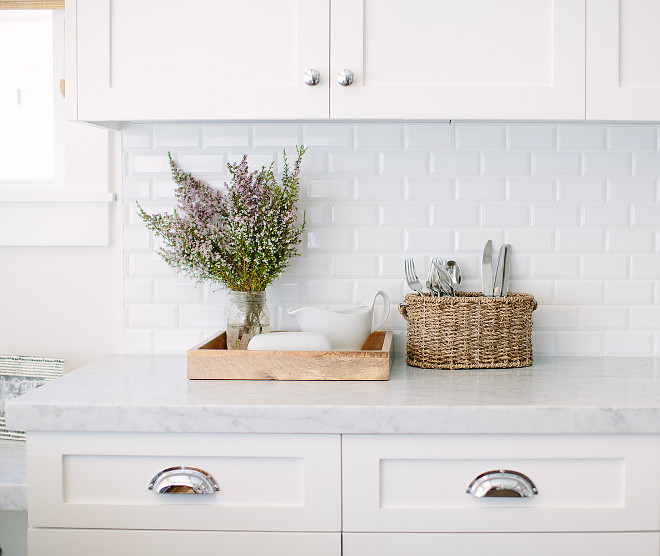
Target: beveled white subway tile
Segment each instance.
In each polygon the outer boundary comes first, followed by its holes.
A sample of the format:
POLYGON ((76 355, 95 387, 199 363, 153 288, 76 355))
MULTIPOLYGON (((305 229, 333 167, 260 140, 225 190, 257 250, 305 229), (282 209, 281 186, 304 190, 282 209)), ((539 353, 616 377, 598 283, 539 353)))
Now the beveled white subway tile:
MULTIPOLYGON (((328 173, 328 165, 326 153, 320 152, 309 151, 304 156, 301 165, 301 174, 305 175, 312 174, 322 174, 324 175, 328 173)), ((289 152, 287 150, 287 158, 291 168, 295 162, 294 156, 289 156, 289 152)), ((283 172, 283 162, 281 158, 278 161, 278 171, 283 172)))
POLYGON ((580 307, 580 328, 587 330, 628 329, 628 307, 610 306, 580 307))
POLYGON ((481 154, 482 160, 482 173, 486 175, 504 175, 508 176, 523 175, 531 175, 531 156, 527 153, 505 152, 501 153, 495 152, 486 152, 481 154))
POLYGON ((545 278, 562 279, 571 278, 578 279, 580 272, 580 258, 577 256, 555 255, 535 255, 530 257, 531 261, 531 276, 534 278, 545 278))
POLYGON ((158 125, 154 127, 154 142, 157 147, 169 148, 176 147, 199 147, 201 144, 201 128, 196 125, 158 125))
POLYGON ((475 201, 479 202, 496 201, 503 201, 505 197, 505 189, 504 178, 494 178, 482 177, 480 178, 458 178, 456 182, 457 200, 462 201, 475 201))
POLYGON ((177 183, 170 177, 166 178, 156 178, 154 181, 154 185, 155 197, 160 200, 161 199, 174 199, 176 195, 177 183))
MULTIPOLYGON (((179 354, 184 353, 201 342, 205 336, 201 330, 155 330, 154 351, 157 354, 179 354)), ((224 328, 223 324, 214 329, 216 330, 224 328)))
POLYGON ((430 253, 449 253, 453 251, 453 247, 454 235, 453 231, 432 229, 407 229, 405 233, 406 240, 404 249, 408 252, 421 252, 426 251, 430 253))
MULTIPOLYGON (((496 250, 504 241, 504 234, 503 230, 493 230, 482 228, 470 229, 458 230, 456 233, 456 252, 476 252, 481 254, 487 241, 490 240, 493 242, 493 249, 496 250)), ((495 258, 497 255, 497 251, 495 251, 495 258)))
POLYGON ((383 278, 390 278, 404 280, 404 263, 406 256, 401 254, 392 254, 390 255, 379 255, 379 276, 383 278))
POLYGON ((151 240, 151 233, 145 229, 135 229, 127 228, 123 234, 123 243, 124 251, 127 252, 152 251, 151 240))
POLYGON ((307 250, 312 251, 348 251, 352 250, 353 244, 353 234, 352 229, 315 229, 307 231, 306 246, 307 250))
POLYGON ((660 279, 660 256, 654 255, 655 256, 633 255, 632 258, 632 278, 635 279, 645 278, 656 279, 660 279))
POLYGON ((356 243, 358 251, 385 252, 401 252, 404 248, 404 244, 403 231, 395 229, 378 228, 372 229, 360 229, 356 230, 356 243))
POLYGON ((354 144, 356 148, 399 148, 403 148, 403 139, 404 133, 403 124, 397 123, 379 124, 373 123, 362 123, 354 125, 354 144))
POLYGON ((134 177, 128 177, 123 179, 123 195, 125 200, 138 200, 149 199, 151 195, 151 179, 147 177, 138 178, 134 177))
POLYGON ((288 278, 293 276, 297 277, 312 276, 327 276, 330 271, 330 263, 328 257, 321 255, 305 255, 292 258, 289 267, 284 271, 283 276, 288 278))
POLYGON ((142 304, 153 302, 154 281, 149 279, 125 279, 123 285, 123 294, 125 303, 135 303, 142 304))
POLYGON ((555 178, 521 177, 513 177, 507 179, 507 192, 506 199, 512 201, 555 201, 557 194, 557 187, 555 178))
POLYGON ((449 228, 457 228, 474 227, 478 225, 479 221, 479 205, 475 203, 434 203, 432 206, 433 210, 432 215, 432 225, 436 227, 449 228))
MULTIPOLYGON (((179 156, 181 160, 180 165, 184 171, 194 173, 225 173, 226 168, 224 156, 219 154, 203 155, 193 155, 187 154, 179 156)), ((253 162, 250 158, 248 162, 253 162)))
POLYGON ((259 169, 264 166, 267 167, 273 163, 277 162, 279 157, 274 153, 261 153, 257 154, 253 152, 249 153, 230 152, 227 156, 227 162, 230 164, 241 164, 244 154, 248 154, 248 167, 251 172, 259 169))
POLYGON ((601 356, 604 352, 604 333, 600 332, 574 331, 569 332, 555 332, 556 352, 565 355, 601 356))
POLYGON ((561 280, 555 282, 555 302, 560 305, 599 305, 603 303, 603 299, 604 283, 599 280, 561 280))
POLYGON ((617 153, 613 152, 601 153, 594 153, 590 152, 584 154, 584 174, 589 175, 616 176, 627 176, 632 175, 632 155, 629 153, 617 153))
POLYGON ((124 340, 123 349, 123 353, 128 354, 153 354, 154 346, 153 338, 155 333, 151 330, 134 330, 126 329, 123 336, 124 340))
POLYGON ((580 226, 580 209, 579 205, 571 204, 536 204, 532 206, 532 225, 536 227, 561 228, 571 227, 571 228, 580 226))
POLYGON ((653 332, 629 332, 606 332, 605 336, 606 344, 605 354, 610 356, 639 355, 653 356, 653 332))
POLYGON ((648 204, 632 204, 632 224, 634 227, 649 228, 657 228, 658 224, 660 221, 660 205, 647 203, 648 204))
POLYGON ((656 199, 656 180, 651 178, 647 179, 631 178, 614 178, 609 181, 609 197, 611 201, 619 201, 623 202, 628 201, 643 201, 654 202, 656 199))
POLYGON ((563 178, 558 181, 559 201, 582 201, 586 200, 593 201, 605 201, 606 195, 606 180, 595 178, 584 178, 580 179, 572 178, 563 178))
POLYGON ((151 174, 156 173, 170 173, 170 167, 167 155, 161 154, 142 154, 132 153, 128 152, 128 165, 129 175, 140 173, 147 173, 151 174))
POLYGON ((605 232, 598 230, 576 229, 578 230, 562 230, 558 231, 558 251, 562 253, 602 253, 605 249, 605 232))
POLYGON ((205 147, 224 147, 228 148, 241 147, 249 147, 251 143, 251 126, 243 124, 210 124, 203 126, 202 132, 202 142, 205 147))
POLYGON ((403 178, 379 177, 376 178, 362 177, 355 180, 356 184, 355 188, 357 199, 362 200, 368 199, 387 200, 400 200, 403 198, 404 182, 403 178))
POLYGON ((601 204, 597 205, 586 205, 583 207, 584 215, 584 226, 589 227, 620 228, 624 228, 630 226, 630 209, 628 205, 618 205, 614 204, 610 205, 601 204))
POLYGON ((660 321, 660 306, 656 305, 650 305, 646 306, 635 306, 630 308, 630 324, 632 329, 656 329, 657 331, 660 321))
POLYGON ((607 248, 608 252, 632 253, 645 253, 654 252, 656 243, 654 230, 614 230, 607 232, 607 248))
POLYGON ((331 221, 333 225, 354 226, 373 226, 377 224, 377 212, 378 208, 376 203, 367 204, 361 203, 359 204, 336 204, 331 207, 331 221))
POLYGON ((530 224, 530 209, 529 205, 523 204, 501 203, 489 203, 482 206, 482 225, 486 227, 528 227, 530 224))
POLYGON ((505 241, 512 246, 512 257, 517 253, 543 253, 554 252, 555 248, 555 234, 554 230, 531 229, 512 229, 505 232, 505 241))
POLYGON ((311 179, 305 180, 301 188, 304 196, 310 199, 352 199, 352 184, 350 178, 342 179, 316 179, 311 179))
POLYGON ((193 282, 188 282, 169 280, 157 280, 155 286, 155 301, 158 303, 193 303, 202 301, 203 289, 193 282))
POLYGON ((576 330, 578 327, 578 308, 570 306, 546 306, 540 305, 533 313, 533 327, 538 330, 576 330))
POLYGON ((330 219, 328 215, 330 209, 323 204, 301 204, 299 208, 300 211, 304 211, 306 224, 313 226, 326 226, 330 219))
POLYGON ((223 329, 226 322, 226 311, 224 307, 203 304, 187 305, 184 304, 179 306, 180 316, 180 326, 183 328, 200 328, 209 327, 219 329, 223 329))
POLYGON ((178 322, 178 307, 175 305, 163 305, 165 304, 155 305, 133 304, 129 306, 128 319, 128 324, 130 328, 173 328, 177 326, 178 322))
POLYGON ((453 178, 441 177, 433 178, 409 178, 406 180, 407 200, 413 201, 424 200, 449 201, 454 199, 454 182, 453 178))
POLYGON ((660 175, 660 153, 633 153, 634 175, 643 176, 656 176, 660 175))
POLYGON ((302 284, 298 281, 293 280, 280 277, 267 287, 267 303, 281 303, 294 304, 300 302, 302 297, 302 284))
POLYGON ((581 171, 581 155, 578 153, 550 153, 536 152, 532 154, 532 173, 535 175, 549 175, 553 176, 570 175, 580 175, 581 171))
POLYGON ((452 148, 454 145, 454 127, 449 124, 421 124, 409 123, 404 126, 405 144, 405 148, 421 148, 425 149, 434 148, 452 148))
POLYGON ((428 175, 430 165, 429 158, 429 154, 425 152, 386 152, 380 153, 380 165, 382 174, 397 175, 428 175))
MULTIPOLYGON (((511 258, 510 265, 510 275, 512 279, 525 279, 530 277, 530 255, 518 253, 516 256, 511 258)), ((497 256, 494 259, 494 269, 497 265, 497 256)))
POLYGON ((329 172, 332 174, 368 174, 377 175, 379 167, 379 160, 378 153, 367 151, 365 152, 332 152, 328 153, 328 160, 329 172))
POLYGON ((344 124, 315 125, 303 125, 302 131, 303 133, 303 145, 313 147, 340 147, 351 148, 353 145, 353 126, 344 124))
POLYGON ((150 125, 142 125, 132 124, 122 130, 121 135, 122 147, 124 151, 130 150, 147 149, 151 149, 153 146, 153 127, 150 125))
POLYGON ((510 286, 510 291, 513 292, 528 293, 534 296, 535 300, 541 305, 550 305, 554 303, 554 280, 529 279, 529 278, 524 279, 519 278, 515 279, 511 279, 510 286))
POLYGON ((327 280, 309 280, 304 282, 304 298, 305 302, 318 303, 352 303, 352 280, 337 279, 331 280, 327 280))
MULTIPOLYGON (((365 304, 373 302, 376 291, 383 290, 389 296, 391 305, 390 310, 390 316, 394 313, 399 314, 395 306, 403 300, 403 294, 404 286, 402 280, 364 279, 359 279, 354 281, 354 288, 353 303, 365 304)), ((377 323, 382 317, 384 309, 384 304, 382 296, 375 297, 374 312, 374 323, 377 323)), ((387 323, 399 322, 389 318, 385 325, 381 329, 390 329, 387 323)))
POLYGON ((652 281, 636 280, 624 280, 620 281, 607 281, 605 285, 605 301, 608 304, 623 305, 641 305, 652 304, 654 299, 654 285, 652 281))
POLYGON ((607 255, 603 256, 586 256, 582 257, 582 277, 588 279, 626 279, 629 275, 629 258, 625 256, 613 255, 607 255))
POLYGON ((559 149, 564 150, 574 150, 578 151, 596 149, 605 149, 606 145, 606 127, 599 125, 584 124, 579 126, 563 125, 558 126, 558 139, 559 149))
POLYGON ((430 207, 426 204, 401 203, 395 204, 384 203, 380 205, 379 216, 379 224, 385 226, 398 226, 417 227, 428 226, 430 221, 430 207))
MULTIPOLYGON (((296 124, 286 124, 282 125, 278 124, 271 125, 268 124, 264 125, 256 125, 253 127, 252 138, 253 147, 257 148, 264 147, 282 149, 284 147, 294 147, 302 144, 302 129, 300 125, 296 124)), ((295 158, 295 148, 290 148, 289 156, 295 158)))
POLYGON ((552 125, 508 125, 508 146, 511 149, 538 150, 551 150, 556 148, 556 127, 552 125))
POLYGON ((474 152, 431 152, 431 173, 434 175, 478 175, 480 172, 480 158, 479 153, 474 152))
POLYGON ((554 332, 544 331, 534 331, 533 329, 532 333, 533 351, 535 356, 541 355, 544 356, 550 356, 555 355, 555 336, 554 332))
POLYGON ((335 255, 331 257, 332 276, 345 277, 376 277, 378 270, 378 260, 376 255, 368 255, 348 254, 346 255, 335 255))
POLYGON ((655 126, 641 125, 636 126, 618 125, 613 125, 608 128, 609 136, 610 149, 615 150, 637 151, 640 150, 656 150, 657 146, 657 134, 655 126))
POLYGON ((128 255, 128 278, 170 278, 176 276, 176 271, 169 266, 165 262, 160 256, 150 253, 137 253, 128 255))
POLYGON ((501 125, 478 125, 466 124, 457 127, 455 132, 457 148, 462 149, 486 148, 491 149, 505 149, 505 127, 501 125))

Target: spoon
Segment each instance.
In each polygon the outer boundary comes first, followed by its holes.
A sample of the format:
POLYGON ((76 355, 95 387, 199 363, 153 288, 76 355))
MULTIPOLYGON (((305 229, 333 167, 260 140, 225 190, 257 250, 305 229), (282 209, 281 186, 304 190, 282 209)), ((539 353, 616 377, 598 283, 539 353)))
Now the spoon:
POLYGON ((452 279, 453 285, 458 286, 462 283, 462 277, 460 267, 456 261, 452 260, 448 260, 445 264, 445 266, 452 279))

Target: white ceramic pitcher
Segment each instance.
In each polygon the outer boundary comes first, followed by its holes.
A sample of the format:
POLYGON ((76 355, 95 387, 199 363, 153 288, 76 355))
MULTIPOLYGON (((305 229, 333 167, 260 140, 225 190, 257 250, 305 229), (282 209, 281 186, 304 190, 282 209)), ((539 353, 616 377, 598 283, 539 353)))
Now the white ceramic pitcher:
POLYGON ((386 292, 380 290, 368 298, 367 302, 354 308, 335 311, 331 311, 313 307, 300 306, 289 308, 288 313, 294 317, 303 332, 315 332, 323 334, 328 337, 334 350, 360 350, 372 331, 379 329, 385 322, 389 314, 390 306, 390 300, 386 292), (375 301, 378 296, 382 296, 384 303, 384 310, 383 315, 379 323, 372 327, 375 301))

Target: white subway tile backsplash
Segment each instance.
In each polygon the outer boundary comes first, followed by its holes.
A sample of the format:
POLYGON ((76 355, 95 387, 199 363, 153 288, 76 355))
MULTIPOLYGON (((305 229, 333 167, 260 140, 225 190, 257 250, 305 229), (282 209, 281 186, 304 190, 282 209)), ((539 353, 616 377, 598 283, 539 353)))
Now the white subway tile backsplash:
POLYGON ((456 180, 457 201, 483 202, 490 201, 503 201, 505 197, 504 178, 460 178, 456 180))
MULTIPOLYGON (((234 122, 187 124, 132 124, 122 130, 125 341, 126 353, 181 353, 224 325, 228 295, 216 285, 198 285, 179 275, 154 252, 160 244, 136 214, 136 200, 150 213, 171 211, 176 202, 166 154, 168 150, 181 167, 220 189, 228 178, 226 163, 239 163, 246 153, 251 171, 274 162, 276 173, 282 171, 282 149, 293 162, 296 144, 310 147, 302 163, 300 212, 305 211, 307 224, 300 253, 267 292, 273 327, 294 330, 298 327, 285 309, 301 302, 337 308, 359 303, 373 290, 386 289, 395 307, 409 290, 403 278, 403 259, 413 255, 420 273, 425 274, 431 255, 458 260, 463 272, 463 290, 481 290, 481 253, 486 240, 492 239, 496 251, 504 241, 513 245, 511 290, 532 293, 538 302, 533 336, 535 355, 660 355, 660 261, 660 205, 658 125, 646 124, 375 122, 318 122, 234 122)), ((395 350, 405 351, 405 321, 394 309, 385 327, 395 330, 395 350)))

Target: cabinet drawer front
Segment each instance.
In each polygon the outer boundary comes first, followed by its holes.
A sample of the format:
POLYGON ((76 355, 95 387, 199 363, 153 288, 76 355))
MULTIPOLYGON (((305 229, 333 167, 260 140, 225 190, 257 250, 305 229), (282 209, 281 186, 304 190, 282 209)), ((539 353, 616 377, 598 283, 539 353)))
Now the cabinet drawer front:
POLYGON ((119 554, 147 556, 179 556, 187 554, 198 556, 241 556, 265 554, 272 556, 339 556, 341 552, 341 533, 266 533, 191 531, 130 531, 124 530, 28 529, 28 544, 30 556, 51 556, 55 554, 71 556, 115 556, 119 554))
POLYGON ((475 534, 459 533, 352 533, 343 535, 343 556, 362 556, 374 554, 381 556, 400 556, 404 554, 413 554, 417 556, 436 556, 440 554, 459 554, 463 556, 510 556, 514 554, 544 556, 597 554, 599 556, 620 556, 626 554, 638 556, 656 556, 660 551, 660 534, 648 533, 482 533, 475 534))
POLYGON ((28 470, 30 478, 29 506, 30 526, 100 528, 297 531, 340 531, 340 438, 335 435, 261 435, 70 433, 31 433, 28 450, 28 470), (148 488, 153 478, 163 470, 179 466, 198 468, 209 474, 220 489, 210 494, 158 494, 148 488))
POLYGON ((660 439, 652 436, 521 436, 509 435, 473 436, 343 436, 343 465, 344 531, 434 532, 621 531, 657 531, 660 520, 660 439), (477 497, 466 492, 469 486, 482 472, 512 470, 525 475, 535 484, 539 494, 523 498, 477 497))

